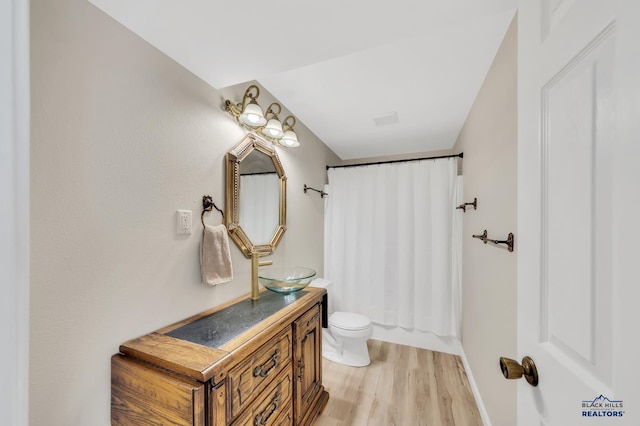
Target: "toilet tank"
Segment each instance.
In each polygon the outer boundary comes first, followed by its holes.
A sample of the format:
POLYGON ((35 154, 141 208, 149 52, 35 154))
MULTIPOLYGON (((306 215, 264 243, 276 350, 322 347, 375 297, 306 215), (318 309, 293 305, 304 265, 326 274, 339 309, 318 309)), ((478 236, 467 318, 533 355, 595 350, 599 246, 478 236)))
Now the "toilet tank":
POLYGON ((322 308, 322 328, 328 328, 328 315, 333 312, 333 308, 332 295, 330 289, 332 285, 332 281, 327 279, 321 278, 317 278, 309 284, 313 287, 324 288, 327 290, 327 294, 323 297, 322 308))
POLYGON ((323 278, 315 278, 310 284, 310 286, 315 287, 324 288, 328 290, 332 285, 333 283, 331 280, 323 278))

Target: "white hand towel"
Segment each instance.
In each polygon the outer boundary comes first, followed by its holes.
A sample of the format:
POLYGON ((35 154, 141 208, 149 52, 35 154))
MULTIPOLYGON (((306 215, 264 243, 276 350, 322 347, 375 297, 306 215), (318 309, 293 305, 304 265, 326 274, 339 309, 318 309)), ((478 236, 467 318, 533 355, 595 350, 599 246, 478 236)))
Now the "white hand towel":
POLYGON ((230 281, 233 279, 233 272, 227 231, 225 225, 221 225, 213 226, 205 225, 202 238, 200 255, 202 283, 211 286, 230 281))

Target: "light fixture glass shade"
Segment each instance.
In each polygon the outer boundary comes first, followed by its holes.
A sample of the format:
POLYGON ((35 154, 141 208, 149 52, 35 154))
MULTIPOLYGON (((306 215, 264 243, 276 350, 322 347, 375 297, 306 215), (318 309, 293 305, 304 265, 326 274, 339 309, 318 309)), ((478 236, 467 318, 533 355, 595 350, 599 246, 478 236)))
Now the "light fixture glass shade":
POLYGON ((245 108, 243 112, 239 117, 240 121, 245 124, 252 127, 256 127, 263 126, 267 121, 263 114, 262 110, 258 104, 253 101, 251 101, 245 108))
POLYGON ((282 128, 282 124, 277 119, 271 118, 273 119, 269 119, 265 127, 261 131, 262 133, 271 138, 278 139, 282 137, 284 133, 282 128))
POLYGON ((294 131, 291 130, 287 130, 279 141, 279 144, 286 147, 298 147, 300 144, 294 131))

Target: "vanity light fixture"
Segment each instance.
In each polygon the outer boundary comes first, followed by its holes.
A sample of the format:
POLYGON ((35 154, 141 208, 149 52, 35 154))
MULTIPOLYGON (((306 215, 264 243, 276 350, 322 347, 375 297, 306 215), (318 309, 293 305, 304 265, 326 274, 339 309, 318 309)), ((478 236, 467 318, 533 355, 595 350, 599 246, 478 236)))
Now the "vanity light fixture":
POLYGON ((295 118, 292 116, 288 116, 283 123, 283 128, 288 130, 285 130, 283 135, 279 142, 282 145, 288 147, 298 147, 300 144, 297 138, 297 136, 293 129, 296 122, 295 118))
POLYGON ((229 100, 225 100, 225 110, 234 117, 237 123, 251 130, 255 130, 267 139, 284 147, 297 147, 300 145, 293 127, 296 123, 296 119, 292 116, 288 116, 281 122, 278 116, 282 110, 281 105, 275 102, 268 106, 266 113, 263 114, 262 109, 256 100, 260 94, 259 88, 255 85, 251 85, 246 90, 241 103, 234 104, 229 100))
POLYGON ((278 115, 281 111, 281 106, 277 103, 272 103, 267 110, 266 116, 268 120, 266 124, 259 132, 270 138, 277 139, 281 139, 284 133, 282 124, 279 120, 278 115), (277 112, 274 111, 277 109, 277 112))
POLYGON ((248 104, 239 118, 243 123, 252 127, 262 126, 266 121, 265 117, 263 116, 262 111, 259 105, 252 99, 249 104, 248 104))
POLYGON ((225 111, 229 112, 236 120, 239 124, 251 127, 252 128, 264 126, 267 121, 263 114, 261 107, 256 103, 260 93, 259 89, 256 85, 252 85, 247 88, 244 94, 242 102, 237 104, 232 104, 229 100, 225 100, 225 111))

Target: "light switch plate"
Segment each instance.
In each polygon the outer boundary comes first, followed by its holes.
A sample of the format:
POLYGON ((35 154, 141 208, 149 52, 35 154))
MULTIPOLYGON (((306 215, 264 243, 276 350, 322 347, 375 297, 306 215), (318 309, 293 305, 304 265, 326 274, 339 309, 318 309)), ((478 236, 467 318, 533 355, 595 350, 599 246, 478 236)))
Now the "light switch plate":
POLYGON ((177 234, 192 234, 192 212, 188 210, 177 210, 177 234))

